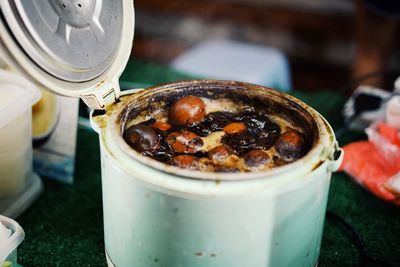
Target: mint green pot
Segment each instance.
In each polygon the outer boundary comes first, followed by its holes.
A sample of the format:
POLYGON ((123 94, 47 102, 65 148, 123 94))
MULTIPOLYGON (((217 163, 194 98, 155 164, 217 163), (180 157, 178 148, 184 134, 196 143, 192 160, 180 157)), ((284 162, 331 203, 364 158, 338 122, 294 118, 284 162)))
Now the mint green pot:
POLYGON ((338 169, 343 157, 343 151, 338 147, 331 127, 317 112, 297 99, 267 88, 242 83, 218 81, 189 81, 155 87, 140 91, 130 91, 125 93, 120 102, 108 108, 105 115, 92 116, 91 121, 100 138, 102 175, 105 244, 108 265, 122 267, 150 267, 154 266, 177 267, 218 267, 315 266, 318 262, 331 174, 338 169), (203 89, 205 84, 208 89, 217 88, 246 89, 274 101, 287 101, 295 103, 301 112, 312 118, 317 135, 311 151, 301 159, 293 163, 262 173, 228 174, 204 173, 185 170, 163 164, 142 156, 130 148, 121 137, 126 112, 145 104, 151 96, 167 92, 203 89))

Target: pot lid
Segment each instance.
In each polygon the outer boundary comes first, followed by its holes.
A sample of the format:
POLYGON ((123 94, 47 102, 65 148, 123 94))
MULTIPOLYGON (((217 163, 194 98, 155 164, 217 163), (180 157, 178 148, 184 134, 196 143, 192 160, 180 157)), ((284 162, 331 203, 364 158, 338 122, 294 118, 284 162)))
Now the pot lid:
MULTIPOLYGON (((47 1, 39 0, 1 0, 0 5, 2 15, 1 20, 9 38, 3 41, 13 62, 29 76, 58 94, 83 97, 90 95, 95 97, 109 95, 107 92, 95 92, 100 90, 109 91, 109 87, 115 87, 107 84, 107 80, 116 80, 122 72, 129 57, 133 36, 133 0, 51 0, 47 1), (100 84, 104 84, 108 89, 103 90, 100 84), (121 67, 114 67, 117 63, 121 67)), ((119 87, 118 92, 114 95, 119 96, 119 87)), ((4 31, 1 32, 3 38, 4 31)))

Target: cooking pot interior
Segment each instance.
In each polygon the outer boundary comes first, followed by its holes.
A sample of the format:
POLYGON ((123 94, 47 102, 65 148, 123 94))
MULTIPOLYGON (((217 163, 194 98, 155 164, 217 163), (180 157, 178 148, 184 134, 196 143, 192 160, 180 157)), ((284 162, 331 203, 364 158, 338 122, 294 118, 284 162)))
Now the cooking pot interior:
POLYGON ((318 128, 316 123, 304 104, 290 96, 272 89, 260 86, 245 83, 228 81, 203 81, 187 81, 169 84, 161 85, 149 88, 140 93, 127 104, 118 117, 117 123, 119 124, 121 134, 123 133, 126 123, 135 117, 149 114, 161 108, 167 109, 177 100, 185 96, 194 96, 212 99, 228 99, 236 103, 253 107, 257 111, 262 111, 273 116, 278 116, 286 120, 295 127, 300 129, 308 150, 318 141, 318 128))

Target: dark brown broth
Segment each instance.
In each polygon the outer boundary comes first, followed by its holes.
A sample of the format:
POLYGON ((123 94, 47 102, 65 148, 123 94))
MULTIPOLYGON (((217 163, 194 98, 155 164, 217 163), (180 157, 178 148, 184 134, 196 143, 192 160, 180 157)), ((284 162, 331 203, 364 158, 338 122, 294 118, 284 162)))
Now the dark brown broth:
MULTIPOLYGON (((271 118, 271 116, 262 111, 247 107, 235 112, 219 111, 208 113, 200 122, 189 125, 178 125, 169 121, 171 128, 165 131, 153 128, 159 139, 159 145, 156 150, 140 152, 144 155, 164 163, 172 165, 176 165, 175 157, 183 155, 189 155, 194 157, 199 160, 198 169, 203 171, 224 172, 235 172, 240 171, 244 172, 262 170, 290 163, 293 159, 284 158, 279 156, 274 149, 274 145, 281 133, 287 129, 271 118), (240 122, 246 125, 247 131, 243 133, 231 135, 226 134, 220 139, 220 143, 215 145, 223 145, 227 147, 232 154, 227 160, 221 161, 210 159, 207 153, 210 149, 206 151, 202 150, 191 153, 174 151, 166 140, 167 136, 171 133, 189 131, 197 135, 202 138, 206 138, 214 133, 221 132, 225 126, 232 122, 240 122), (254 163, 250 166, 246 166, 245 160, 246 154, 254 150, 261 150, 266 151, 270 157, 269 161, 264 161, 258 166, 254 163)), ((153 117, 138 124, 150 126, 158 120, 153 117)), ((296 155, 296 159, 302 156, 308 151, 305 146, 300 155, 296 155)), ((303 135, 299 131, 298 135, 303 135)))

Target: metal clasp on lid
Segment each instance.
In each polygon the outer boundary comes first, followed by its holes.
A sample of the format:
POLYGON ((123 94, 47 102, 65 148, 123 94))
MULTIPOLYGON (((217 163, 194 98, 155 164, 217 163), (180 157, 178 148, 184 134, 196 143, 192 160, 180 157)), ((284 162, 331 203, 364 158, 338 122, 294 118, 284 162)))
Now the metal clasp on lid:
POLYGON ((103 110, 108 106, 116 102, 116 101, 120 96, 120 88, 118 82, 113 83, 111 82, 106 82, 96 86, 96 89, 91 91, 90 93, 85 93, 81 95, 82 100, 84 101, 86 105, 90 107, 92 109, 99 110, 103 110))

